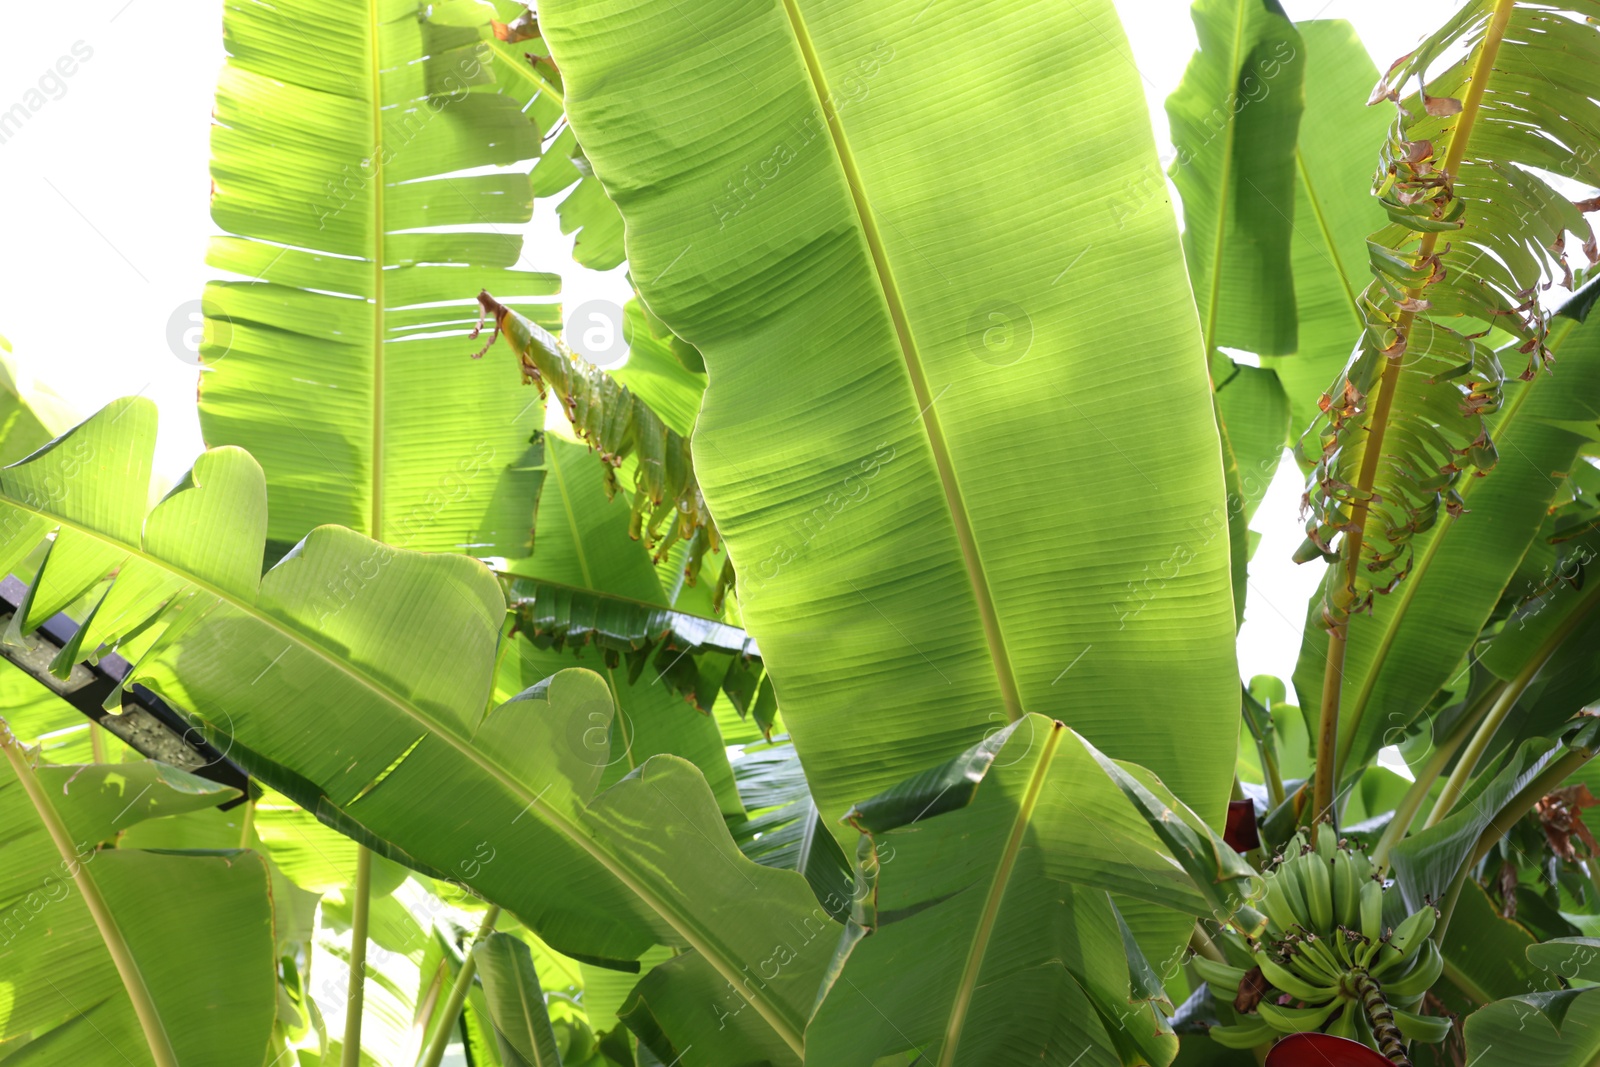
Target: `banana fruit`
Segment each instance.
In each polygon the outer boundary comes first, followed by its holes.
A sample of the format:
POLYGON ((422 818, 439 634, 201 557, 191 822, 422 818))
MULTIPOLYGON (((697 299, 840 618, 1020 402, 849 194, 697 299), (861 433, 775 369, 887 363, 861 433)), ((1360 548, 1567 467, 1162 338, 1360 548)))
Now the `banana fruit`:
MULTIPOLYGON (((1257 904, 1265 914, 1266 928, 1253 938, 1232 932, 1223 935, 1231 962, 1251 958, 1270 988, 1253 1011, 1236 1013, 1236 1024, 1212 1028, 1212 1038, 1230 1048, 1248 1048, 1285 1034, 1318 1030, 1359 1040, 1377 1049, 1380 1035, 1393 1040, 1440 1041, 1450 1032, 1450 1020, 1413 1011, 1442 972, 1443 959, 1431 936, 1438 913, 1430 906, 1409 915, 1391 931, 1383 926, 1385 891, 1378 871, 1361 848, 1339 838, 1329 823, 1298 831, 1263 877, 1263 896, 1257 904)), ((1231 1000, 1247 976, 1244 968, 1196 957, 1192 961, 1201 978, 1214 988, 1220 1001, 1231 1000)))

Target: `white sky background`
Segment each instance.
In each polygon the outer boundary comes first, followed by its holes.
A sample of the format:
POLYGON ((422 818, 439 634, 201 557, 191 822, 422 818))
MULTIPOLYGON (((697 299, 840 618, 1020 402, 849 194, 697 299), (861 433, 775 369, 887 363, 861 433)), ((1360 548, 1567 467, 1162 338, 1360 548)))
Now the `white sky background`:
MULTIPOLYGON (((7 30, 0 38, 0 112, 18 102, 80 42, 93 54, 50 88, 44 106, 0 147, 0 200, 5 206, 0 252, 0 332, 11 340, 17 358, 87 415, 118 396, 142 393, 159 403, 163 424, 156 469, 170 481, 179 477, 202 447, 194 404, 197 371, 169 349, 169 323, 175 311, 198 299, 213 271, 203 263, 207 240, 216 232, 209 216, 208 136, 214 79, 222 62, 221 5, 214 0, 86 0, 67 17, 53 5, 7 4, 7 30)), ((1264 536, 1256 557, 1240 651, 1242 674, 1271 673, 1287 680, 1293 668, 1306 601, 1319 575, 1288 560, 1302 538, 1296 515, 1300 485, 1287 463, 1253 522, 1264 536)), ((1146 91, 1159 147, 1168 145, 1162 102, 1175 87, 1196 44, 1187 4, 1179 0, 1118 0, 1146 91)), ((1354 23, 1381 70, 1459 6, 1459 0, 1419 0, 1408 5, 1365 0, 1282 0, 1294 19, 1345 18, 1354 23)), ((521 266, 563 273, 569 309, 590 297, 626 297, 620 271, 601 276, 575 267, 548 202, 539 203, 521 266)))

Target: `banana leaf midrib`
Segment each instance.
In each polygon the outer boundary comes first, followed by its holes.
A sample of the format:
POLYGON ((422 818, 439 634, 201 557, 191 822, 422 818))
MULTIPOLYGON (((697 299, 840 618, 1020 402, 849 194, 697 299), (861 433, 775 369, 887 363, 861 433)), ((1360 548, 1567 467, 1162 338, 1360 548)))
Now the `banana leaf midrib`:
POLYGON ((1360 309, 1358 291, 1352 287, 1349 273, 1346 269, 1326 217, 1322 200, 1317 196, 1315 185, 1298 143, 1294 150, 1296 168, 1306 191, 1306 197, 1315 217, 1323 243, 1325 254, 1338 277, 1353 317, 1352 328, 1359 332, 1364 325, 1360 309))
POLYGON ((971 942, 948 1020, 937 1067, 953 1067, 966 1021, 967 1012, 987 956, 987 951, 1021 846, 1066 727, 1057 721, 1053 726, 1017 811, 1010 836, 1001 855, 971 942))
POLYGON ((1017 722, 1023 713, 1019 689, 999 621, 998 612, 952 460, 935 407, 938 399, 931 395, 921 357, 863 181, 837 113, 812 38, 795 0, 783 0, 783 5, 799 48, 817 105, 826 122, 885 303, 889 312, 913 392, 920 409, 920 421, 925 433, 980 618, 1008 719, 1017 722))
MULTIPOLYGON (((1387 622, 1356 699, 1348 705, 1340 741, 1341 750, 1351 743, 1411 604, 1436 554, 1457 524, 1457 516, 1448 516, 1446 521, 1418 560, 1414 571, 1402 589, 1395 611, 1387 622)), ((1495 428, 1497 438, 1515 446, 1509 435, 1523 406, 1543 378, 1535 378, 1520 389, 1495 428)), ((1577 324, 1572 319, 1561 322, 1562 334, 1552 340, 1550 347, 1555 350, 1577 324)), ((1473 479, 1459 491, 1464 503, 1471 500, 1473 489, 1487 479, 1473 479)))
MULTIPOLYGON (((1225 248, 1230 199, 1227 192, 1232 179, 1234 146, 1237 129, 1237 112, 1230 107, 1223 143, 1221 180, 1219 186, 1218 214, 1210 267, 1210 289, 1204 324, 1203 337, 1208 363, 1216 348, 1215 331, 1220 305, 1222 271, 1221 267, 1225 248)), ((1245 4, 1252 0, 1237 0, 1233 41, 1230 53, 1228 70, 1238 72, 1241 60, 1240 54, 1246 19, 1245 4)), ((1224 440, 1231 454, 1232 448, 1224 431, 1224 440)))
MULTIPOLYGON (((563 833, 677 932, 738 990, 745 972, 699 935, 694 924, 634 878, 611 854, 554 809, 542 803, 542 793, 532 793, 496 762, 474 748, 469 739, 457 735, 454 724, 442 722, 361 671, 353 670, 347 662, 329 653, 296 628, 225 591, 158 558, 74 521, 25 504, 0 494, 0 501, 132 555, 210 594, 266 626, 364 688, 448 744, 548 822, 554 828, 563 833)), ((803 1045, 798 1027, 780 1015, 762 998, 751 993, 747 999, 774 1031, 799 1054, 803 1045)))
POLYGON ((4 719, 0 717, 0 744, 17 779, 62 861, 63 869, 73 871, 73 878, 105 947, 114 964, 132 1004, 155 1067, 179 1067, 179 1060, 153 996, 113 911, 108 905, 86 863, 81 863, 61 815, 49 801, 23 755, 18 750, 20 744, 4 719))
POLYGON ((373 446, 370 494, 371 509, 369 522, 373 540, 385 541, 382 506, 385 438, 385 301, 384 292, 385 240, 383 203, 385 195, 382 90, 382 63, 379 55, 380 27, 378 15, 379 0, 368 0, 368 22, 369 87, 371 98, 373 151, 369 159, 374 172, 372 210, 373 316, 373 446))

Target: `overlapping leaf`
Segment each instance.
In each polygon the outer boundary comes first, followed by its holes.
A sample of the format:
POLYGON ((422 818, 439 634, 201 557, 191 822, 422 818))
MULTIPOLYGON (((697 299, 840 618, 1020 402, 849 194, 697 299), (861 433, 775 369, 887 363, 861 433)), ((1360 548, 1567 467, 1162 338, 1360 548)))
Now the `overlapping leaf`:
MULTIPOLYGON (((802 877, 753 864, 738 853, 700 773, 683 759, 658 756, 596 796, 604 768, 585 741, 591 729, 608 737, 614 704, 603 680, 585 671, 565 671, 485 714, 505 602, 496 579, 476 560, 389 548, 337 526, 318 528, 252 588, 228 583, 236 561, 261 556, 261 531, 234 519, 235 490, 248 478, 248 456, 238 452, 230 480, 193 478, 145 518, 141 475, 149 469, 154 413, 148 401, 118 402, 22 464, 0 472, 4 560, 18 558, 51 529, 59 531, 40 588, 64 543, 93 546, 71 558, 70 584, 92 585, 114 566, 131 560, 180 587, 140 602, 145 618, 160 612, 162 631, 132 677, 192 716, 229 755, 329 825, 425 873, 447 873, 516 913, 555 948, 587 958, 627 962, 658 942, 695 949, 730 983, 770 950, 775 928, 811 915, 817 906, 802 877), (151 536, 173 515, 188 515, 184 536, 165 542, 151 536), (81 561, 109 561, 98 574, 81 561)), ((795 1048, 832 940, 761 989, 739 992, 780 1041, 795 1048)))

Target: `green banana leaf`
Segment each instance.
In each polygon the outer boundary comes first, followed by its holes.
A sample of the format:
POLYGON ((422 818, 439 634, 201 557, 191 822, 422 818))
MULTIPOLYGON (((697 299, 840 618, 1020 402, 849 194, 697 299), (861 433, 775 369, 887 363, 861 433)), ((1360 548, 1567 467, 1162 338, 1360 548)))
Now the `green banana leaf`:
POLYGON ((749 815, 744 821, 730 824, 730 829, 743 854, 768 866, 797 871, 805 876, 818 900, 834 918, 844 922, 848 917, 853 881, 851 864, 822 821, 792 742, 786 741, 747 747, 732 764, 741 800, 749 815))
POLYGON ((1348 360, 1363 326, 1357 298, 1368 279, 1366 237, 1385 223, 1382 207, 1369 193, 1376 150, 1383 142, 1391 117, 1384 109, 1367 106, 1366 99, 1379 74, 1354 28, 1345 20, 1315 20, 1295 23, 1304 55, 1304 108, 1294 151, 1295 181, 1291 251, 1299 342, 1293 356, 1263 356, 1262 366, 1275 371, 1291 405, 1293 434, 1304 432, 1318 413, 1318 400, 1348 360))
POLYGON ((4 337, 0 337, 0 467, 20 460, 75 422, 67 402, 41 383, 35 381, 11 354, 11 346, 4 337))
MULTIPOLYGON (((21 465, 0 470, 0 566, 55 529, 54 558, 64 543, 90 546, 77 557, 105 565, 99 575, 72 559, 71 584, 92 585, 115 566, 126 565, 107 596, 113 596, 129 571, 159 574, 182 589, 142 602, 145 618, 162 611, 161 632, 130 675, 185 713, 232 758, 332 827, 424 874, 447 875, 515 913, 552 947, 571 955, 623 964, 656 943, 696 948, 731 983, 749 960, 763 958, 782 931, 819 911, 803 877, 752 863, 738 852, 702 774, 685 760, 659 755, 596 796, 604 768, 584 742, 592 730, 609 737, 614 703, 604 681, 588 671, 565 670, 486 714, 505 603, 497 579, 477 560, 389 548, 341 527, 319 527, 267 574, 246 585, 238 562, 261 557, 265 507, 259 469, 238 449, 206 453, 208 477, 194 476, 145 517, 144 489, 154 437, 154 405, 136 399, 116 402, 21 465)), ((748 1002, 786 1045, 795 1049, 833 940, 828 936, 748 1002)), ((35 584, 46 586, 52 562, 35 584)))
POLYGON ((519 1067, 561 1067, 561 1059, 530 950, 523 941, 510 934, 494 932, 472 949, 499 1048, 502 1063, 519 1067))
POLYGON ((630 537, 627 508, 608 500, 602 467, 583 446, 550 434, 545 441, 547 488, 537 520, 534 557, 512 563, 510 571, 537 577, 512 581, 510 589, 519 629, 514 677, 505 698, 577 662, 602 674, 612 689, 619 711, 609 749, 595 754, 606 767, 601 786, 608 786, 656 754, 671 753, 688 759, 701 769, 726 815, 743 815, 721 735, 709 712, 719 688, 739 665, 755 684, 736 629, 670 612, 646 548, 630 537), (566 583, 559 591, 545 580, 566 583), (691 641, 673 640, 685 632, 691 641))
POLYGON ((237 795, 236 791, 153 762, 35 767, 0 719, 0 741, 10 764, 0 775, 0 898, 0 972, 6 976, 6 1010, 0 1018, 0 1040, 8 1064, 127 1063, 139 1067, 225 1067, 264 1059, 275 1011, 272 909, 265 861, 254 852, 170 853, 96 846, 143 821, 208 808, 237 795))
POLYGON ((1169 211, 1108 212, 1109 197, 1162 182, 1136 73, 1116 45, 1123 35, 1108 0, 1059 5, 963 2, 928 13, 924 0, 900 0, 842 11, 806 0, 756 10, 723 0, 686 9, 667 0, 554 0, 540 6, 541 27, 565 79, 567 114, 627 225, 630 272, 653 313, 703 354, 710 378, 694 440, 696 474, 737 563, 742 617, 760 646, 825 820, 1031 711, 1060 718, 1109 753, 1148 765, 1209 820, 1219 820, 1231 776, 1238 716, 1220 455, 1196 317, 1169 211), (1182 723, 1166 710, 1183 693, 1182 723))
MULTIPOLYGON (((1482 477, 1467 478, 1458 490, 1465 510, 1459 515, 1441 514, 1433 529, 1416 537, 1411 574, 1392 595, 1375 599, 1371 613, 1350 618, 1341 693, 1339 760, 1350 772, 1367 764, 1380 747, 1403 739, 1439 689, 1451 683, 1518 568, 1579 457, 1584 439, 1562 423, 1593 415, 1590 399, 1600 390, 1600 329, 1580 321, 1589 304, 1580 296, 1557 320, 1548 343, 1557 360, 1555 371, 1526 382, 1507 382, 1505 404, 1488 425, 1500 452, 1497 465, 1482 477)), ((1303 707, 1319 707, 1328 633, 1315 619, 1306 628, 1294 679, 1303 707)), ((1556 623, 1557 611, 1548 611, 1525 628, 1514 623, 1508 633, 1517 642, 1556 623)), ((1507 640, 1496 652, 1513 676, 1525 662, 1507 640)))
MULTIPOLYGON (((956 759, 856 807, 849 820, 863 836, 860 862, 867 879, 855 897, 856 937, 845 940, 826 994, 807 1032, 807 1060, 843 1067, 868 1067, 886 1055, 910 1050, 938 1064, 1023 1063, 1082 1054, 1082 1062, 1101 1064, 1169 1063, 1179 1044, 1161 1014, 1135 992, 1122 924, 1111 893, 1156 905, 1139 923, 1147 940, 1175 962, 1205 901, 1166 855, 1157 837, 1102 769, 1099 756, 1079 736, 1041 716, 1031 716, 996 733, 956 759)), ((1138 974, 1151 969, 1135 944, 1138 974)))
POLYGON ((539 137, 513 100, 494 91, 484 13, 473 27, 426 20, 417 5, 383 0, 340 0, 336 3, 228 4, 224 14, 224 42, 229 54, 219 80, 212 140, 213 220, 230 235, 213 241, 207 263, 248 280, 217 280, 206 286, 200 417, 208 443, 246 446, 266 469, 277 555, 320 523, 339 523, 398 546, 504 556, 526 555, 540 475, 527 447, 543 416, 517 389, 514 368, 470 361, 475 291, 491 286, 541 322, 556 322, 557 276, 519 269, 523 240, 503 227, 530 219, 533 197, 527 173, 513 168, 464 176, 455 172, 494 165, 502 169, 539 154, 539 137))
POLYGON ((1480 837, 1506 806, 1570 749, 1592 746, 1592 731, 1586 731, 1566 744, 1547 738, 1533 738, 1509 753, 1495 766, 1480 772, 1449 814, 1439 822, 1402 840, 1391 852, 1394 876, 1409 913, 1442 899, 1473 852, 1480 837))
POLYGON ((1535 1062, 1543 1067, 1590 1067, 1600 1055, 1600 991, 1589 989, 1577 994, 1566 1007, 1559 1028, 1551 1023, 1542 1005, 1529 1003, 1530 997, 1518 997, 1499 1001, 1471 1014, 1464 1023, 1466 1059, 1478 1067, 1518 1067, 1535 1062))
POLYGON ((1169 171, 1183 203, 1185 253, 1199 311, 1215 395, 1228 495, 1229 548, 1236 620, 1242 621, 1247 591, 1248 522, 1270 484, 1288 438, 1290 406, 1274 371, 1239 363, 1221 350, 1222 346, 1273 355, 1295 351, 1296 311, 1290 254, 1295 192, 1294 148, 1302 104, 1303 44, 1275 0, 1197 0, 1191 10, 1200 46, 1166 105, 1176 157, 1169 171))
POLYGON ((622 219, 593 174, 569 125, 565 124, 561 74, 549 59, 548 47, 539 36, 537 19, 526 5, 510 0, 493 0, 499 23, 490 42, 497 89, 514 99, 548 143, 530 175, 536 198, 551 198, 567 193, 556 208, 563 234, 575 234, 573 257, 580 265, 602 271, 617 267, 625 260, 622 219))
POLYGON ((1183 203, 1185 252, 1208 348, 1229 347, 1264 355, 1284 355, 1297 350, 1297 313, 1291 255, 1296 183, 1295 148, 1304 99, 1304 44, 1276 0, 1196 0, 1191 10, 1200 46, 1166 105, 1176 157, 1170 172, 1183 203))

